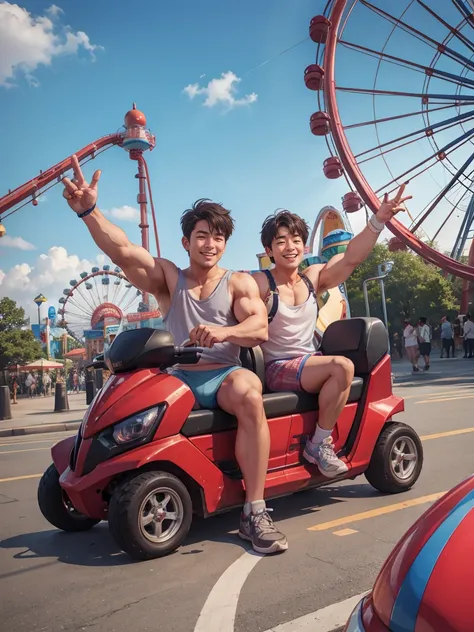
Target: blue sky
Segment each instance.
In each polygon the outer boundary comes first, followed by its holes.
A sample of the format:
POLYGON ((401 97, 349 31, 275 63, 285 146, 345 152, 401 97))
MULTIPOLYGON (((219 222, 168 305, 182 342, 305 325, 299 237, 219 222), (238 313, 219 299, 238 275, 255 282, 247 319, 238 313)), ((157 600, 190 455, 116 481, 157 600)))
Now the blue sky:
MULTIPOLYGON (((8 56, 25 62, 7 81, 12 87, 0 86, 4 155, 8 155, 0 174, 0 192, 15 187, 99 137, 118 129, 133 101, 147 116, 149 128, 157 135, 156 149, 146 156, 149 165, 163 255, 184 266, 187 260, 180 244, 179 216, 197 198, 210 197, 233 209, 237 230, 228 247, 225 262, 229 268, 256 268, 256 253, 260 251, 259 230, 263 219, 278 207, 288 207, 313 222, 318 210, 326 204, 338 205, 348 186, 342 181, 327 181, 322 172, 322 162, 329 154, 324 142, 309 132, 309 116, 318 109, 315 93, 306 90, 303 80, 304 68, 315 59, 316 45, 310 40, 275 58, 281 51, 307 37, 310 18, 321 11, 325 3, 312 0, 245 0, 235 3, 214 0, 161 2, 135 0, 128 16, 121 2, 83 0, 79 3, 57 2, 58 10, 49 10, 50 2, 33 1, 19 3, 27 30, 40 17, 51 19, 53 37, 47 51, 39 31, 45 22, 35 23, 36 45, 25 51, 10 46, 8 56), (183 88, 196 83, 202 88, 229 70, 242 80, 236 83, 235 100, 256 93, 256 102, 229 108, 221 103, 206 108, 202 93, 191 100, 183 88), (42 54, 48 63, 34 63, 42 54), (270 59, 270 63, 256 69, 259 64, 270 59)), ((96 262, 98 251, 86 229, 62 201, 60 187, 54 187, 36 207, 29 205, 4 222, 10 238, 21 237, 28 245, 10 240, 9 248, 0 244, 0 268, 8 277, 0 291, 12 293, 25 305, 41 290, 52 303, 67 275, 96 262)), ((112 148, 86 167, 86 176, 95 168, 103 169, 98 205, 105 210, 136 206, 136 166, 121 148, 112 148)), ((366 119, 367 103, 360 97, 341 99, 341 111, 356 120, 366 119)), ((361 14, 350 25, 354 32, 369 27, 375 17, 361 14)), ((139 241, 138 222, 118 221, 133 241, 139 241)), ((373 80, 373 63, 350 73, 348 79, 364 81, 369 69, 373 80)), ((372 175, 382 183, 390 179, 376 166, 372 175)), ((357 231, 364 224, 363 213, 352 219, 357 231)), ((2 20, 11 5, 0 2, 2 20)), ((378 31, 381 42, 386 35, 386 24, 378 31)), ((341 64, 349 70, 353 55, 341 64)), ((392 69, 392 77, 402 78, 401 71, 392 69)), ((7 72, 8 60, 0 65, 0 72, 7 72)), ((365 133, 353 138, 370 142, 365 133)), ((417 188, 419 197, 430 192, 417 188)), ((441 187, 447 175, 441 170, 441 187)))

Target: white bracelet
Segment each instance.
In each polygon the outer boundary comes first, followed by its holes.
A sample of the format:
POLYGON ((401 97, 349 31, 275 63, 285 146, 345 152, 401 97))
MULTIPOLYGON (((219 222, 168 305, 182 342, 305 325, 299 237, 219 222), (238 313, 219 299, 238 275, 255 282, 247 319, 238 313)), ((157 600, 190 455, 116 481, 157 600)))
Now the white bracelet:
POLYGON ((377 220, 375 214, 373 214, 370 218, 368 224, 369 229, 373 232, 377 234, 381 233, 384 229, 385 228, 385 224, 377 220))

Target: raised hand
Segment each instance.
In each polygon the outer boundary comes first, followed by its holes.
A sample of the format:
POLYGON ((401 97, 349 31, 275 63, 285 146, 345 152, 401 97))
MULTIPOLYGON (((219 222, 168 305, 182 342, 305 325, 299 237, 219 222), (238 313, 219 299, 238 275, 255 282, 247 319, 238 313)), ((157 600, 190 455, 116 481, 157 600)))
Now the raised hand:
POLYGON ((62 179, 65 188, 63 192, 63 196, 67 201, 71 209, 78 214, 93 207, 96 204, 98 195, 97 187, 101 173, 100 169, 94 172, 90 185, 85 179, 81 169, 76 155, 71 156, 71 163, 74 173, 74 177, 71 181, 68 177, 62 179))
POLYGON ((384 195, 383 201, 376 214, 376 219, 381 222, 385 223, 389 221, 400 211, 405 211, 403 204, 406 200, 412 199, 412 195, 403 197, 406 184, 402 184, 393 199, 389 199, 388 194, 384 195))

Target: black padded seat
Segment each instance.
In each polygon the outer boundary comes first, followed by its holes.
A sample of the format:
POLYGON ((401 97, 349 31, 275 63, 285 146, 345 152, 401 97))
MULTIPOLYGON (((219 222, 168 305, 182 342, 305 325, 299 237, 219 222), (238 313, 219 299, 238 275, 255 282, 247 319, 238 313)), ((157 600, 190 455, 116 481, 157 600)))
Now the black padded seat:
MULTIPOLYGON (((354 364, 356 376, 353 380, 348 401, 349 403, 358 402, 362 397, 365 381, 373 369, 388 352, 388 336, 384 325, 378 318, 354 318, 333 322, 328 327, 324 334, 321 345, 321 350, 324 355, 336 355, 348 357, 354 364)), ((267 418, 271 419, 294 413, 310 412, 318 409, 317 395, 300 392, 287 392, 269 393, 265 390, 263 353, 259 346, 251 349, 242 349, 240 357, 243 366, 254 372, 262 382, 264 406, 267 418)), ((200 409, 191 412, 182 429, 182 434, 189 437, 235 429, 237 425, 236 418, 219 409, 200 409)))
MULTIPOLYGON (((268 419, 276 418, 291 414, 314 411, 318 409, 317 395, 301 392, 279 392, 263 394, 264 408, 268 419)), ((219 409, 199 409, 191 412, 181 431, 184 436, 190 437, 237 429, 237 418, 219 409)), ((364 383, 362 378, 354 378, 349 395, 349 403, 359 401, 362 395, 364 383)))

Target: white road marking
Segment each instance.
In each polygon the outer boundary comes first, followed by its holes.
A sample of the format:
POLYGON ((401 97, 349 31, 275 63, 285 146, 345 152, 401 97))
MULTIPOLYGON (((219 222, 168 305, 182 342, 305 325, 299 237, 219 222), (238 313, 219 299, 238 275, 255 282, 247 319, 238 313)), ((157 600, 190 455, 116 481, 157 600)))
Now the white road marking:
POLYGON ((234 623, 240 592, 247 578, 257 563, 265 556, 257 553, 252 550, 248 550, 233 563, 220 577, 210 592, 201 612, 193 632, 234 632, 234 623))
POLYGON ((357 604, 368 592, 364 592, 341 602, 331 605, 309 614, 272 628, 265 632, 330 632, 336 628, 345 625, 350 615, 357 604))

